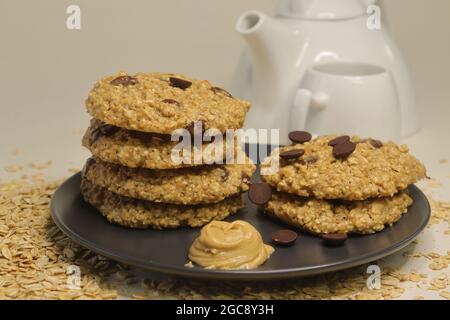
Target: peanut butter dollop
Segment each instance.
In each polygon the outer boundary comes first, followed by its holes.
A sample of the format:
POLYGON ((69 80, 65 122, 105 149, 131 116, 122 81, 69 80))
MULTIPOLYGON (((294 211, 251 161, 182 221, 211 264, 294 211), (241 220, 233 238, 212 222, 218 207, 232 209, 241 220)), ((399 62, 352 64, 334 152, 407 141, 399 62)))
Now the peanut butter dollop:
POLYGON ((192 244, 189 251, 189 259, 196 264, 209 269, 251 269, 256 268, 264 263, 270 256, 273 252, 274 248, 268 245, 264 244, 260 234, 252 225, 244 221, 239 220, 231 223, 220 221, 214 221, 203 227, 198 238, 192 244))

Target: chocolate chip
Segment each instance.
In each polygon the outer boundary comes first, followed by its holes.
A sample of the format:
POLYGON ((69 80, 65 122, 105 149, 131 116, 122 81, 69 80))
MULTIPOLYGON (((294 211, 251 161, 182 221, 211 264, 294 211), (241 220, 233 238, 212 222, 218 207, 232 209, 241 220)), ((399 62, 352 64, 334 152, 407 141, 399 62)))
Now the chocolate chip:
POLYGON ((212 87, 211 90, 216 94, 223 94, 228 97, 233 98, 233 96, 227 91, 226 90, 219 87, 212 87))
POLYGON ((129 76, 119 76, 111 81, 110 84, 117 86, 121 85, 124 86, 134 85, 138 83, 137 79, 133 77, 129 76))
POLYGON ((277 244, 283 246, 290 246, 294 244, 298 237, 297 233, 291 230, 285 229, 281 230, 279 230, 273 233, 272 234, 272 240, 277 244))
POLYGON ((177 101, 172 99, 165 99, 161 101, 163 102, 161 103, 172 104, 179 106, 181 104, 177 101))
POLYGON ((341 136, 339 137, 338 137, 330 141, 329 141, 328 145, 333 147, 341 143, 347 142, 350 141, 350 137, 348 136, 341 136))
POLYGON ((192 82, 191 82, 187 80, 182 79, 173 77, 170 77, 169 80, 171 85, 174 87, 184 90, 188 88, 192 85, 192 82))
POLYGON ((321 237, 325 245, 336 246, 343 245, 347 239, 348 238, 347 234, 341 233, 343 234, 322 234, 321 237))
POLYGON ((299 160, 299 163, 303 165, 308 165, 316 163, 318 161, 318 157, 317 156, 311 155, 312 156, 308 156, 303 158, 299 160))
POLYGON ((303 131, 292 131, 294 132, 290 132, 288 136, 290 140, 294 143, 299 143, 301 144, 309 141, 312 139, 312 135, 310 133, 303 131))
POLYGON ((292 160, 297 159, 304 155, 305 151, 302 149, 293 149, 295 150, 291 150, 280 153, 280 157, 284 160, 292 160))
POLYGON ((97 141, 100 136, 110 136, 114 134, 120 130, 120 128, 112 125, 107 124, 103 124, 98 127, 94 129, 91 133, 90 142, 92 144, 96 141, 97 141))
POLYGON ((333 149, 333 155, 336 157, 334 158, 342 159, 347 157, 354 152, 356 148, 356 144, 352 142, 348 141, 342 143, 340 143, 334 146, 333 149))
POLYGON ((271 199, 272 191, 269 185, 265 183, 255 183, 250 186, 248 194, 249 200, 253 203, 257 205, 264 205, 271 199))
POLYGON ((374 139, 370 140, 371 145, 375 148, 380 148, 384 145, 383 144, 380 140, 372 140, 374 139))
POLYGON ((145 141, 151 142, 153 139, 158 140, 165 142, 167 142, 171 141, 171 135, 167 134, 152 133, 148 132, 144 132, 132 130, 127 130, 128 134, 133 138, 145 141))

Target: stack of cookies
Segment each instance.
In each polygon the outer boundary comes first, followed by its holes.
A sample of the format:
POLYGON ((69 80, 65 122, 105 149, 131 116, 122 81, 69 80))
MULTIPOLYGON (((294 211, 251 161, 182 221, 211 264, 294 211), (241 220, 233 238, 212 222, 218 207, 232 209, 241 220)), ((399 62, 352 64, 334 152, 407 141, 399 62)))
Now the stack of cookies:
POLYGON ((233 98, 227 91, 213 86, 207 81, 198 81, 181 75, 153 73, 140 73, 133 76, 121 73, 103 79, 96 83, 86 102, 87 109, 93 118, 83 138, 83 144, 94 155, 87 162, 82 172, 81 190, 85 200, 100 211, 109 221, 126 227, 164 229, 184 226, 199 227, 213 220, 222 220, 243 206, 241 194, 246 191, 256 167, 246 158, 244 164, 211 163, 212 159, 228 160, 230 146, 221 141, 220 148, 208 148, 212 144, 203 141, 191 147, 186 162, 173 161, 173 150, 179 141, 172 141, 172 135, 175 130, 184 128, 193 134, 194 124, 200 123, 203 130, 214 129, 221 135, 228 130, 241 128, 250 104, 233 98), (211 149, 224 151, 210 153, 211 149))
POLYGON ((345 239, 348 233, 369 234, 377 232, 398 221, 412 203, 412 199, 408 194, 407 187, 426 176, 426 170, 422 163, 410 155, 407 146, 399 146, 392 142, 384 143, 377 140, 345 136, 322 136, 311 140, 311 135, 305 132, 297 131, 289 135, 294 144, 275 150, 262 164, 262 174, 269 169, 270 165, 278 161, 279 169, 261 177, 265 183, 254 187, 249 194, 259 199, 259 203, 264 205, 267 213, 305 231, 320 235, 326 238, 340 240, 345 239))

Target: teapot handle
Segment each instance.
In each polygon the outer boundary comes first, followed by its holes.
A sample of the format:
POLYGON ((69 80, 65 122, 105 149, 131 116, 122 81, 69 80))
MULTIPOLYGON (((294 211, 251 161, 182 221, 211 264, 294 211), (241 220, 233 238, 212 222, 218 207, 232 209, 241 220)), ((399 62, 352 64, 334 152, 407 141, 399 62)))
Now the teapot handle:
POLYGON ((329 98, 327 94, 322 92, 313 93, 308 89, 302 88, 297 90, 290 116, 290 122, 289 131, 302 130, 306 130, 306 121, 310 108, 312 108, 318 111, 326 110, 329 98))

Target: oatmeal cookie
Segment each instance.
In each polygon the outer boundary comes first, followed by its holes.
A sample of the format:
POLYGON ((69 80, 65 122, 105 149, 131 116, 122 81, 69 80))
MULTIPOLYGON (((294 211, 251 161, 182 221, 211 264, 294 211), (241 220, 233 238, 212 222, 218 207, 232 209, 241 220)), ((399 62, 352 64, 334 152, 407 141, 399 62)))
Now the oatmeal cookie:
POLYGON ((188 161, 183 161, 186 163, 176 163, 172 161, 171 155, 173 148, 179 143, 171 141, 171 136, 133 131, 106 124, 96 119, 92 119, 90 127, 86 131, 82 140, 82 144, 96 157, 104 161, 118 164, 132 168, 165 169, 172 169, 186 167, 190 167, 207 163, 211 163, 216 159, 227 159, 227 153, 231 152, 237 153, 238 144, 236 140, 232 145, 227 147, 225 138, 223 142, 213 142, 218 144, 217 150, 222 147, 222 155, 216 155, 210 143, 203 143, 201 162, 195 161, 195 150, 193 146, 188 161), (209 153, 208 148, 213 151, 209 153))
POLYGON ((127 227, 143 229, 143 228, 164 229, 175 228, 187 226, 192 227, 200 227, 214 220, 222 220, 231 214, 235 213, 244 206, 240 196, 228 198, 218 203, 205 205, 189 206, 185 206, 157 203, 129 198, 117 195, 97 185, 86 179, 82 179, 81 188, 82 195, 86 201, 101 212, 111 223, 115 223, 127 227))
POLYGON ((312 196, 319 199, 330 199, 363 200, 375 197, 387 197, 393 195, 426 176, 425 166, 410 154, 407 146, 403 145, 399 146, 392 142, 382 143, 378 140, 351 138, 347 137, 351 142, 336 138, 336 136, 323 136, 302 144, 296 144, 275 150, 262 164, 262 180, 281 192, 285 192, 307 197, 312 196), (265 175, 271 163, 279 158, 279 170, 265 175))
POLYGON ((204 203, 215 203, 248 190, 250 179, 256 168, 247 157, 245 164, 214 165, 168 170, 134 169, 101 161, 92 157, 87 163, 83 171, 84 177, 102 187, 110 191, 123 196, 156 202, 189 205, 204 203))
POLYGON ((139 73, 133 76, 121 72, 102 79, 95 84, 86 101, 87 111, 95 118, 116 126, 138 131, 170 134, 176 129, 185 128, 195 121, 202 121, 206 129, 215 128, 223 132, 229 129, 237 129, 243 126, 245 116, 250 107, 250 103, 233 98, 228 92, 205 81, 192 79, 183 75, 162 73, 139 73))
POLYGON ((383 230, 386 226, 390 226, 401 218, 413 201, 409 196, 405 190, 391 197, 370 199, 361 201, 348 201, 322 200, 311 198, 304 198, 289 194, 275 192, 265 208, 265 212, 291 225, 315 234, 331 234, 344 233, 371 234, 383 230))

